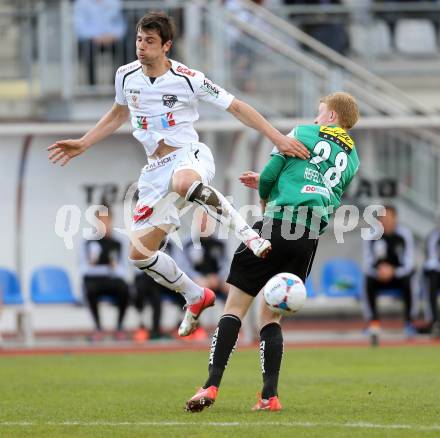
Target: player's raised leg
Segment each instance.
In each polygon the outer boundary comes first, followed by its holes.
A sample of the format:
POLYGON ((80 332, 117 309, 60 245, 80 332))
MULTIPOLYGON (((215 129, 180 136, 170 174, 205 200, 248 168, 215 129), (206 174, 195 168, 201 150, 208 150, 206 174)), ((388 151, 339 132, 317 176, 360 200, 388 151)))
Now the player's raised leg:
POLYGON ((203 206, 211 216, 234 231, 239 239, 248 246, 255 255, 263 258, 267 255, 271 248, 270 242, 262 238, 248 225, 244 219, 221 193, 209 185, 202 182, 200 177, 196 171, 191 169, 184 169, 175 172, 173 176, 173 189, 181 196, 189 201, 203 206))
POLYGON ((136 266, 160 284, 183 295, 187 303, 187 313, 192 315, 191 326, 185 325, 185 330, 179 330, 180 336, 186 336, 193 332, 196 328, 198 323, 198 317, 205 308, 215 305, 215 296, 214 292, 207 288, 203 288, 199 286, 194 282, 180 269, 172 258, 167 254, 159 250, 161 243, 167 235, 166 226, 161 227, 153 227, 142 230, 136 231, 132 234, 130 254, 130 258, 136 266))
POLYGON ((260 359, 263 381, 263 388, 255 406, 253 408, 254 411, 262 410, 275 411, 281 410, 281 405, 278 398, 278 382, 283 352, 283 337, 280 323, 281 315, 273 312, 269 309, 264 300, 261 300, 260 311, 260 359))
POLYGON ((218 389, 220 385, 224 372, 230 357, 236 346, 241 325, 241 322, 254 298, 235 287, 231 286, 225 306, 224 313, 219 322, 213 336, 209 357, 208 368, 209 373, 207 381, 191 399, 187 401, 186 406, 187 411, 194 412, 199 412, 213 404, 217 396, 218 389))

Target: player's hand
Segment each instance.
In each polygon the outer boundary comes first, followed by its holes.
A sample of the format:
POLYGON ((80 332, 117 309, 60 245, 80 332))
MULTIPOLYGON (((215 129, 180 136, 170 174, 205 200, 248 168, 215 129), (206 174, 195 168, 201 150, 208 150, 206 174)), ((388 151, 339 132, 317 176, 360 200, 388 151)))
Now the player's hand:
POLYGON ((249 171, 245 171, 239 178, 240 182, 242 183, 247 187, 254 189, 258 189, 259 181, 260 174, 255 172, 249 171))
POLYGON ((288 156, 297 157, 301 159, 307 159, 310 157, 310 153, 306 147, 301 142, 294 138, 286 136, 282 136, 278 142, 274 144, 280 152, 288 156))
POLYGON ((384 282, 388 282, 392 280, 394 278, 395 274, 395 270, 393 266, 388 263, 384 262, 380 264, 379 265, 377 269, 377 277, 379 281, 384 282))
POLYGON ((66 140, 61 140, 56 142, 52 145, 47 148, 50 153, 48 157, 51 162, 55 164, 60 161, 61 166, 66 165, 71 159, 80 154, 84 152, 87 148, 86 144, 84 143, 82 139, 68 139, 66 140))

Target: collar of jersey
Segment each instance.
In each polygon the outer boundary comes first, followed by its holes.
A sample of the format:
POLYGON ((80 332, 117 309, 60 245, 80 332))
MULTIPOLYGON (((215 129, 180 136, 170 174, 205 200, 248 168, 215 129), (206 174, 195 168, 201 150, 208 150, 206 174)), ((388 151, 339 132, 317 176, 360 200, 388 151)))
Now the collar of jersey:
POLYGON ((145 74, 141 68, 141 71, 142 75, 146 81, 150 86, 157 84, 157 83, 162 81, 170 72, 170 70, 175 68, 175 66, 176 62, 173 60, 168 58, 168 59, 171 63, 171 67, 162 75, 157 77, 156 78, 153 84, 151 82, 149 78, 149 76, 145 75, 145 74))

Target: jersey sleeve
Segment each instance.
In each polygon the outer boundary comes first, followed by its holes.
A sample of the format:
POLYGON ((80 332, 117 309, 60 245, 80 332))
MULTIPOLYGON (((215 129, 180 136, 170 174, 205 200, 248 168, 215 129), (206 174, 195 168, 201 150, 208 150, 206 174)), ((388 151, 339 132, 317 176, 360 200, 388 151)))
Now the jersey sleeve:
POLYGON ((287 159, 284 155, 280 153, 275 153, 271 159, 265 167, 260 175, 259 184, 259 192, 260 198, 265 200, 268 199, 270 193, 273 186, 285 164, 287 159))
POLYGON ((120 105, 128 105, 123 88, 123 76, 125 76, 117 71, 115 77, 115 102, 120 105))
POLYGON ((195 95, 196 99, 204 101, 210 103, 219 108, 224 110, 228 109, 234 99, 234 96, 218 85, 213 82, 209 79, 202 73, 198 72, 196 79, 196 84, 195 95))

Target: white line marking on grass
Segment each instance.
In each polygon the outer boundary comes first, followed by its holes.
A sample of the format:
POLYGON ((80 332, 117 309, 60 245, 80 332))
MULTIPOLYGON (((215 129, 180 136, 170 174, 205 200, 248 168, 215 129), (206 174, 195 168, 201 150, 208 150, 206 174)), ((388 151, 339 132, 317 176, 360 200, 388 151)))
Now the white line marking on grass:
POLYGON ((315 423, 313 422, 202 422, 166 421, 162 422, 158 421, 133 422, 85 421, 37 422, 32 422, 25 421, 21 422, 0 422, 0 426, 10 427, 52 426, 82 426, 86 427, 93 426, 118 427, 138 427, 142 426, 155 427, 194 426, 223 427, 274 427, 274 426, 291 428, 300 427, 314 428, 321 427, 351 428, 368 429, 388 429, 424 431, 435 431, 440 430, 440 424, 426 425, 396 424, 380 424, 364 422, 346 423, 320 422, 315 423))

